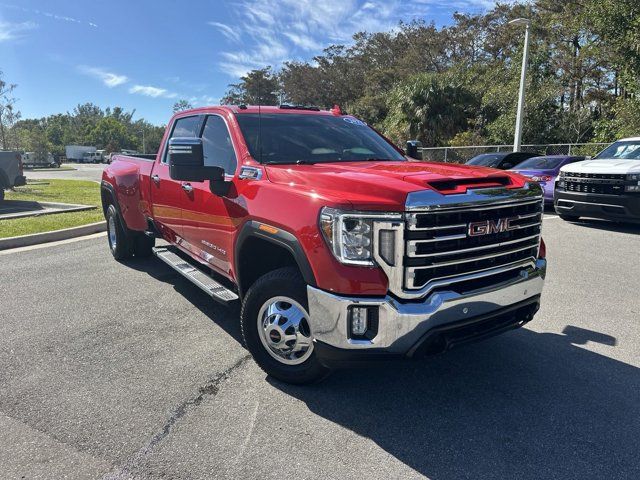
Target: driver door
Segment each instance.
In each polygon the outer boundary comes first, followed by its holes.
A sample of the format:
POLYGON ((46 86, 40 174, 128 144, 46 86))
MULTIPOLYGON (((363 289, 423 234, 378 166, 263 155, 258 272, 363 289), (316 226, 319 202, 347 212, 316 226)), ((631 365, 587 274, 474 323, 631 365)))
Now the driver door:
MULTIPOLYGON (((232 244, 239 217, 238 206, 226 196, 221 196, 211 193, 209 180, 202 182, 183 182, 189 192, 183 204, 183 236, 187 243, 186 247, 203 260, 213 269, 226 276, 230 276, 232 264, 232 244)), ((205 166, 217 166, 224 169, 226 181, 233 181, 237 165, 237 157, 228 127, 223 117, 216 114, 210 114, 205 118, 202 136, 204 159, 205 166)), ((236 191, 231 184, 230 193, 236 191)))

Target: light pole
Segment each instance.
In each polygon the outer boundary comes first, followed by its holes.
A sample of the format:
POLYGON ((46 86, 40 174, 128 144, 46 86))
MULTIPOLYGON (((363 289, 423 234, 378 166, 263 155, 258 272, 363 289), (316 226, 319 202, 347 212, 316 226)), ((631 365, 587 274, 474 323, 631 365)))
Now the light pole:
POLYGON ((142 140, 143 154, 146 154, 145 137, 145 133, 144 126, 141 131, 142 133, 142 140))
POLYGON ((525 25, 525 35, 520 83, 518 100, 517 113, 514 138, 514 152, 519 151, 521 146, 523 117, 525 100, 525 82, 527 67, 529 40, 530 20, 523 18, 518 18, 507 22, 511 25, 525 25))

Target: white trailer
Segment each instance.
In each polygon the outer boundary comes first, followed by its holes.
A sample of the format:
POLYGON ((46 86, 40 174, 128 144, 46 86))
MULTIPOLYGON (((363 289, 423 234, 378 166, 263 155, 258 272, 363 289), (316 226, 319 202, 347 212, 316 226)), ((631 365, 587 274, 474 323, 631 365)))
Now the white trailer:
POLYGON ((94 146, 86 146, 70 145, 65 147, 65 152, 67 160, 70 161, 83 162, 85 157, 86 153, 93 153, 97 151, 97 148, 94 146))

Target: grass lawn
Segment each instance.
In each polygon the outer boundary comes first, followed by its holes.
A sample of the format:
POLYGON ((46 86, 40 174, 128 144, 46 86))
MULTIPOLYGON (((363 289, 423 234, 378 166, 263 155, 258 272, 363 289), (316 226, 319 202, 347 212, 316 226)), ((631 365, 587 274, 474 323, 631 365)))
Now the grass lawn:
POLYGON ((29 184, 23 187, 18 187, 13 191, 5 191, 5 200, 18 200, 67 203, 99 206, 94 210, 77 212, 59 213, 40 216, 5 220, 0 220, 0 238, 38 233, 79 226, 100 221, 104 219, 101 206, 100 184, 89 181, 67 180, 52 179, 35 181, 35 183, 48 183, 48 185, 33 185, 29 184))

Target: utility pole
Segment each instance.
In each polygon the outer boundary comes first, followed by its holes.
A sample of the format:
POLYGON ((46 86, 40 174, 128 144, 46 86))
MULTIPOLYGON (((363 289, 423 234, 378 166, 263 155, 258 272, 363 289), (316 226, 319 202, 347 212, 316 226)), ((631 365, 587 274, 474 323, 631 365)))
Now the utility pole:
POLYGON ((518 18, 507 23, 511 25, 525 25, 525 34, 522 65, 518 101, 513 150, 515 152, 519 151, 521 147, 523 118, 524 114, 526 77, 528 56, 529 42, 530 20, 523 18, 518 18))

